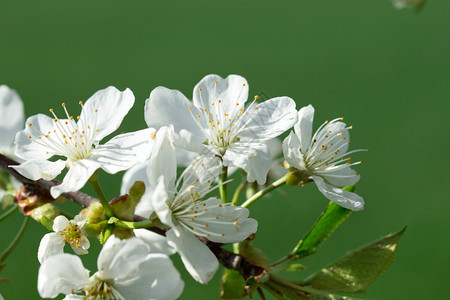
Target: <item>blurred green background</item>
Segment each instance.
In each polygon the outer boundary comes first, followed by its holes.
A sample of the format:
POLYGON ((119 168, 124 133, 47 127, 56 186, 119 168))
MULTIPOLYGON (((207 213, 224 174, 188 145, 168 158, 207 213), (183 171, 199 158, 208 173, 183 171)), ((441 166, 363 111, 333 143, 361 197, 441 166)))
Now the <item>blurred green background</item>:
MULTIPOLYGON (((18 91, 25 103, 26 116, 46 112, 53 106, 57 112, 60 102, 66 102, 71 112, 76 115, 79 100, 85 100, 97 90, 113 85, 121 89, 129 87, 136 95, 136 103, 119 130, 128 131, 144 128, 143 105, 151 90, 160 85, 180 90, 191 98, 193 86, 206 74, 216 73, 224 77, 235 72, 247 78, 252 95, 263 92, 271 97, 287 95, 296 100, 298 107, 312 103, 316 109, 315 128, 326 119, 342 116, 356 128, 351 133, 353 148, 370 148, 371 152, 357 155, 366 162, 357 168, 362 175, 358 188, 366 203, 365 210, 352 215, 320 249, 318 253, 304 261, 309 269, 296 275, 301 279, 353 249, 408 225, 393 266, 365 291, 368 299, 440 299, 449 294, 449 227, 448 216, 450 205, 445 187, 448 183, 449 145, 447 114, 450 108, 450 2, 441 0, 430 1, 419 15, 411 11, 396 11, 388 1, 306 1, 302 0, 276 1, 143 1, 2 1, 0 5, 0 84, 6 84, 18 91)), ((302 189, 287 187, 270 198, 262 199, 251 208, 251 216, 260 221, 256 243, 274 261, 288 252, 307 231, 328 203, 312 184, 302 189)), ((18 248, 8 259, 0 277, 8 277, 12 283, 0 285, 0 292, 6 300, 39 299, 36 289, 38 262, 36 256, 40 239, 47 231, 34 221, 18 248)), ((186 286, 182 299, 219 299, 219 272, 208 286, 196 284, 179 264, 186 286)), ((0 249, 5 248, 20 226, 21 217, 18 213, 0 225, 0 249)), ((101 179, 111 198, 118 193, 120 178, 102 173, 101 179)), ((83 261, 94 272, 98 246, 83 261)))

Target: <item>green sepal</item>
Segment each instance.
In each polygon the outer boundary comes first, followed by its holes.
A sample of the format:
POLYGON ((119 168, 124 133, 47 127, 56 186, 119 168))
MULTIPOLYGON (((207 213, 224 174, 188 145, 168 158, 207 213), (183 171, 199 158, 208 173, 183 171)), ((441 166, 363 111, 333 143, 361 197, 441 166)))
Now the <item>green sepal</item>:
POLYGON ((113 211, 115 216, 122 220, 129 221, 133 221, 133 219, 136 207, 145 192, 145 184, 141 181, 136 181, 130 189, 128 194, 117 197, 109 202, 110 205, 113 211))
POLYGON ((120 228, 116 226, 114 226, 113 233, 115 236, 121 239, 127 239, 135 236, 134 233, 135 232, 131 229, 128 229, 120 228))
POLYGON ((388 235, 374 242, 352 252, 346 255, 328 267, 323 269, 306 281, 306 284, 311 286, 316 289, 323 290, 343 292, 358 292, 363 290, 368 286, 388 268, 392 264, 399 241, 407 227, 396 233, 388 235))
MULTIPOLYGON (((333 202, 330 202, 325 210, 310 230, 294 249, 291 254, 297 258, 301 258, 309 255, 315 252, 318 247, 332 234, 335 230, 352 212, 351 210, 344 208, 333 202)), ((350 192, 354 192, 355 188, 355 184, 351 186, 345 187, 343 189, 350 192)))
POLYGON ((221 283, 221 292, 220 294, 221 298, 230 300, 235 299, 243 299, 244 295, 246 283, 243 277, 238 271, 230 269, 225 269, 225 273, 222 278, 221 283))

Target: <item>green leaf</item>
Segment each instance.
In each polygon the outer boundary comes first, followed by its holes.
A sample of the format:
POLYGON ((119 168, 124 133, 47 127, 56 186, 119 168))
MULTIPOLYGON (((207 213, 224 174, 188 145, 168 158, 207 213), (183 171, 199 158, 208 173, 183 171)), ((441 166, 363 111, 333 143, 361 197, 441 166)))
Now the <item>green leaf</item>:
MULTIPOLYGON (((346 218, 350 215, 352 211, 342 207, 337 204, 333 202, 330 202, 326 209, 321 215, 314 225, 306 235, 293 250, 291 254, 297 257, 295 258, 301 258, 309 255, 315 252, 318 247, 325 241, 346 218)), ((354 192, 355 188, 355 184, 354 185, 342 188, 347 191, 354 192)))
POLYGON ((316 289, 343 292, 358 292, 363 290, 368 286, 388 268, 391 264, 400 239, 406 230, 406 227, 394 234, 390 234, 383 238, 365 246, 346 255, 328 267, 311 277, 306 283, 316 289))
POLYGON ((242 299, 244 296, 245 287, 246 283, 243 277, 238 271, 230 269, 225 269, 225 273, 222 278, 221 287, 221 297, 224 299, 242 299))
POLYGON ((301 300, 305 299, 326 300, 358 300, 357 298, 353 298, 345 295, 338 295, 329 293, 329 292, 317 290, 309 287, 301 286, 291 281, 273 276, 272 276, 270 280, 262 285, 261 286, 268 290, 273 295, 278 299, 284 299, 301 300))
POLYGON ((269 267, 269 261, 267 257, 261 249, 252 246, 248 243, 245 243, 242 248, 241 253, 247 260, 249 262, 252 264, 268 269, 269 267))
POLYGON ((136 181, 130 189, 128 195, 123 195, 116 198, 110 201, 110 204, 115 216, 122 220, 128 221, 132 221, 136 207, 139 202, 145 191, 145 184, 140 181, 136 181))

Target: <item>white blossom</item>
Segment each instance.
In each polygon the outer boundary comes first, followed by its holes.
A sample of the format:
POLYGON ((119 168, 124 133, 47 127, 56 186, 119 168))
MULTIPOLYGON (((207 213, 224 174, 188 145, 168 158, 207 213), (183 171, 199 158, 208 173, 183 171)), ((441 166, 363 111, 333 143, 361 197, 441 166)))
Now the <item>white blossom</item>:
POLYGON ((141 300, 150 299, 176 299, 181 295, 184 285, 178 272, 174 267, 171 261, 166 255, 158 253, 149 253, 150 249, 143 241, 137 238, 132 238, 125 240, 120 240, 113 235, 105 243, 99 255, 97 262, 98 271, 89 278, 89 270, 85 269, 79 257, 65 253, 52 256, 45 260, 39 269, 38 282, 38 290, 41 297, 48 298, 54 298, 61 294, 67 295, 65 299, 86 299, 90 300, 99 299, 141 300), (75 294, 84 293, 84 296, 75 294))
POLYGON ((342 118, 338 118, 331 121, 323 123, 316 132, 312 136, 312 130, 314 111, 313 107, 310 105, 300 109, 298 122, 294 127, 294 131, 283 141, 283 150, 286 161, 293 167, 299 170, 304 178, 314 181, 321 193, 327 198, 346 208, 353 210, 362 210, 364 206, 363 198, 355 193, 349 192, 337 187, 342 187, 355 184, 361 176, 350 167, 361 163, 362 161, 353 162, 349 154, 361 151, 368 151, 360 149, 348 151, 350 143, 349 134, 349 130, 352 126, 347 127, 342 118), (329 184, 323 180, 328 180, 329 184))
POLYGON ((75 219, 69 221, 65 216, 57 216, 54 221, 53 226, 53 230, 56 232, 45 234, 41 241, 38 252, 38 261, 41 263, 49 257, 58 254, 63 253, 63 249, 66 242, 69 243, 75 253, 79 255, 88 254, 87 250, 90 246, 89 240, 87 238, 84 233, 84 226, 86 222, 86 216, 78 215, 73 218, 75 219))
MULTIPOLYGON (((14 151, 14 136, 23 128, 24 114, 23 102, 15 90, 12 89, 5 85, 0 85, 0 153, 8 156, 14 159, 18 159, 13 155, 14 151)), ((20 187, 21 183, 16 180, 13 176, 9 177, 14 188, 18 189, 20 187)), ((5 193, 4 190, 0 188, 0 204, 5 193)))
POLYGON ((218 267, 218 261, 209 248, 195 236, 201 236, 211 241, 219 243, 228 243, 241 242, 258 229, 256 220, 248 218, 249 212, 246 208, 223 205, 219 197, 202 198, 213 189, 211 185, 217 177, 221 170, 220 158, 210 158, 211 161, 207 164, 202 160, 194 161, 176 181, 176 160, 175 150, 171 139, 170 128, 162 127, 157 133, 154 151, 149 161, 147 172, 150 185, 153 189, 151 204, 159 220, 171 228, 166 232, 167 241, 180 255, 189 273, 199 282, 206 283, 211 279, 218 267))
POLYGON ((81 189, 94 172, 100 168, 111 174, 127 169, 148 157, 150 151, 149 140, 153 130, 149 129, 119 135, 113 138, 105 144, 99 145, 99 141, 116 130, 134 103, 134 95, 128 88, 122 93, 112 86, 96 93, 84 104, 80 101, 79 103, 82 107, 81 115, 77 117, 78 122, 68 112, 65 103, 61 104, 68 119, 59 119, 51 108, 53 118, 40 114, 28 118, 26 122, 26 128, 17 134, 15 140, 17 146, 16 155, 26 161, 22 164, 13 167, 25 177, 35 180, 42 178, 48 180, 55 178, 65 167, 69 169, 61 184, 51 188, 51 194, 55 198, 65 192, 77 191, 81 189), (54 156, 63 156, 66 160, 49 161, 54 156))
POLYGON ((293 126, 297 120, 297 113, 295 109, 295 103, 290 97, 281 97, 270 99, 262 103, 257 103, 256 100, 246 107, 245 103, 248 97, 248 85, 246 79, 237 75, 229 75, 225 80, 217 75, 207 75, 195 86, 193 94, 193 102, 189 101, 181 92, 163 87, 158 87, 153 90, 146 102, 145 111, 145 118, 148 126, 158 128, 173 124, 175 131, 179 136, 175 141, 177 146, 193 152, 200 153, 207 162, 209 157, 220 156, 224 166, 234 166, 244 169, 247 173, 247 181, 252 182, 257 180, 260 185, 265 183, 271 162, 271 158, 268 148, 263 142, 279 135, 293 126))
POLYGON ((5 85, 0 85, 0 153, 7 155, 13 154, 14 144, 14 138, 17 133, 18 132, 23 129, 24 119, 24 111, 23 104, 21 99, 15 90, 11 89, 5 85))

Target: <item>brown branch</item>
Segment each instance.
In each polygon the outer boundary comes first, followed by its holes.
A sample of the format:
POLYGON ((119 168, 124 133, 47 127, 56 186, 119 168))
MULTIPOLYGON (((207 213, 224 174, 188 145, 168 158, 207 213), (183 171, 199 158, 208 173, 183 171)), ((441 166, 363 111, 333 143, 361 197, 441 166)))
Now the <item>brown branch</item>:
MULTIPOLYGON (((227 268, 237 270, 246 279, 250 277, 255 277, 259 278, 267 272, 264 268, 251 264, 242 256, 231 252, 222 248, 222 244, 212 242, 201 237, 200 240, 206 244, 214 254, 222 265, 227 268)), ((0 155, 0 168, 3 169, 23 184, 26 191, 31 195, 42 196, 45 198, 50 198, 50 188, 61 183, 54 180, 49 181, 41 179, 36 181, 26 178, 19 173, 14 169, 9 166, 14 165, 19 165, 19 163, 1 154, 0 155)), ((69 193, 63 193, 62 196, 75 202, 84 208, 87 208, 91 203, 100 201, 99 200, 86 194, 79 192, 71 192, 69 193)), ((157 227, 149 227, 147 229, 161 235, 165 235, 166 229, 157 227)), ((132 218, 136 221, 142 221, 146 219, 136 215, 132 218)))

